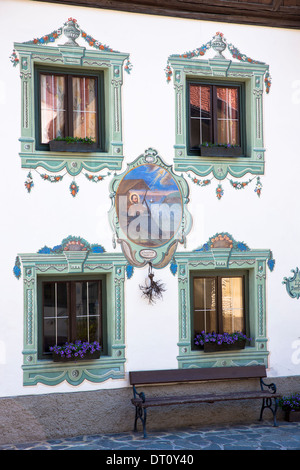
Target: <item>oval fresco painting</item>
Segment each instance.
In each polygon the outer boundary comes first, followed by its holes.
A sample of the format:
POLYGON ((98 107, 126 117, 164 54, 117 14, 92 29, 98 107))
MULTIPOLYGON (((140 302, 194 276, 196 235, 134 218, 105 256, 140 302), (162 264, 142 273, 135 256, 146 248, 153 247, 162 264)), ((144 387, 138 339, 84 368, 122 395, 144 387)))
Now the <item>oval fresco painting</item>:
POLYGON ((183 207, 181 193, 175 180, 169 171, 155 164, 148 163, 140 165, 130 170, 120 182, 116 196, 116 207, 118 220, 121 228, 127 238, 137 245, 150 248, 161 246, 171 240, 176 234, 180 227, 183 215, 183 207))

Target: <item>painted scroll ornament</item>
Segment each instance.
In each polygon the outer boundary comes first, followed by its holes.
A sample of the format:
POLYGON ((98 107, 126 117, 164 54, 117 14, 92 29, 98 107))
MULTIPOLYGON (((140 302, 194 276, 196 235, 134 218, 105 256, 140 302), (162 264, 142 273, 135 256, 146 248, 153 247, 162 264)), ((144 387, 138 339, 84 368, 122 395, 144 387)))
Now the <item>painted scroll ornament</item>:
POLYGON ((158 154, 156 150, 149 148, 146 152, 130 164, 124 173, 115 177, 112 181, 110 187, 112 206, 109 213, 110 222, 116 238, 121 247, 124 254, 131 266, 142 267, 150 263, 155 268, 163 268, 171 261, 179 243, 185 243, 186 237, 191 228, 191 217, 186 207, 188 202, 189 189, 187 183, 183 177, 174 174, 171 166, 166 165, 158 154))
POLYGON ((291 272, 295 274, 293 276, 289 278, 285 277, 282 283, 286 285, 286 288, 287 292, 291 298, 294 298, 299 299, 300 297, 300 272, 298 266, 295 270, 291 270, 291 272))

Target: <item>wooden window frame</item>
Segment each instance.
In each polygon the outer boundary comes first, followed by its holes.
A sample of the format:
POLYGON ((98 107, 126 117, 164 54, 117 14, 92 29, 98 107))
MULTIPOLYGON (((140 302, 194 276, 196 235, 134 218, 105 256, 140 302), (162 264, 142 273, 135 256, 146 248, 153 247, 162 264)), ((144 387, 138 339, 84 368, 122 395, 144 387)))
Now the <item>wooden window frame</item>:
MULTIPOLYGON (((194 283, 195 279, 215 279, 216 283, 216 311, 218 327, 216 333, 225 334, 222 321, 222 290, 221 283, 223 278, 242 278, 243 296, 243 327, 242 332, 249 335, 249 320, 248 322, 249 309, 248 305, 249 301, 249 273, 245 271, 214 273, 205 273, 196 271, 191 273, 191 293, 190 297, 191 301, 191 337, 192 341, 191 345, 192 349, 195 349, 193 339, 195 335, 194 327, 195 305, 195 294, 194 283)), ((212 331, 207 331, 205 332, 209 333, 212 331)))
MULTIPOLYGON (((203 81, 205 80, 198 81, 194 79, 187 79, 187 98, 186 102, 187 110, 187 136, 186 134, 188 155, 195 156, 201 155, 200 148, 200 142, 198 148, 193 148, 191 145, 191 127, 190 122, 191 118, 190 89, 191 85, 204 86, 208 86, 211 88, 210 97, 212 120, 212 144, 216 144, 217 128, 217 102, 216 89, 217 87, 232 88, 237 88, 238 92, 239 106, 238 105, 239 123, 239 140, 240 144, 236 148, 238 151, 238 156, 240 157, 245 155, 246 142, 245 123, 244 115, 246 111, 245 106, 245 99, 244 84, 230 81, 222 82, 224 81, 203 81)), ((212 157, 217 157, 222 156, 222 147, 215 147, 213 146, 209 148, 211 158, 212 157)), ((226 149, 226 156, 233 157, 237 156, 237 154, 234 150, 226 149)))
POLYGON ((105 344, 103 326, 103 317, 104 313, 103 304, 104 304, 103 293, 105 290, 104 279, 89 279, 79 278, 81 279, 67 280, 58 280, 56 279, 42 280, 42 304, 41 315, 42 319, 41 323, 42 337, 42 349, 40 352, 40 358, 48 358, 51 353, 45 351, 45 341, 44 322, 45 318, 44 313, 44 298, 45 300, 44 292, 45 284, 66 284, 67 288, 67 302, 68 310, 67 308, 68 324, 68 342, 74 342, 77 340, 87 340, 78 337, 76 329, 75 301, 75 284, 78 282, 88 283, 89 282, 98 282, 98 300, 100 308, 99 317, 98 333, 101 345, 105 344))
POLYGON ((35 90, 35 108, 37 118, 35 122, 36 146, 36 150, 42 150, 49 151, 50 148, 48 143, 42 143, 41 132, 41 82, 40 75, 52 75, 64 77, 66 93, 65 94, 65 107, 66 111, 65 128, 65 136, 73 136, 73 121, 72 104, 73 94, 72 77, 93 78, 96 80, 96 126, 97 140, 96 138, 97 147, 96 151, 102 152, 106 150, 103 147, 105 140, 105 107, 104 84, 103 71, 84 71, 73 69, 67 71, 62 68, 53 68, 37 66, 35 68, 35 81, 36 85, 35 90))

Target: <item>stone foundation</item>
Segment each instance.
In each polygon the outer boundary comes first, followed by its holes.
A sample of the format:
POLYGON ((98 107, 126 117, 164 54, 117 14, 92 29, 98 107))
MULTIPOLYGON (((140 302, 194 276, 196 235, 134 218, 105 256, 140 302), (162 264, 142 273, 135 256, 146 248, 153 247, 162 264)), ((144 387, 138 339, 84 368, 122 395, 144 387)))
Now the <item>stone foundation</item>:
MULTIPOLYGON (((66 393, 57 393, 41 395, 34 395, 0 398, 0 445, 36 441, 89 434, 114 433, 133 431, 135 409, 131 403, 132 393, 132 388, 66 393)), ((148 410, 147 430, 165 430, 184 427, 191 425, 204 426, 214 424, 258 422, 261 404, 260 400, 223 402, 221 403, 152 408, 148 410)), ((192 384, 146 387, 142 388, 146 395, 200 393, 212 391, 212 383, 192 384)), ((273 378, 266 379, 266 383, 276 382, 277 390, 284 395, 295 392, 300 390, 300 376, 273 378)), ((214 382, 213 391, 219 391, 240 390, 244 388, 257 389, 257 381, 247 381, 240 380, 228 382, 214 382)), ((272 413, 265 409, 264 420, 272 420, 272 413)), ((278 421, 283 420, 284 416, 282 411, 278 410, 278 421)))

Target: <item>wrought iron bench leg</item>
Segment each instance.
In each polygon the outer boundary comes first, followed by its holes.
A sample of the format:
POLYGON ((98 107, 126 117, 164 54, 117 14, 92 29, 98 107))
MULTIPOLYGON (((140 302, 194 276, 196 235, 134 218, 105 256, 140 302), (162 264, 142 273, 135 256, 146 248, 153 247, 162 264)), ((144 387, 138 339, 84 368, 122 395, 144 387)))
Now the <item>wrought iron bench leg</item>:
POLYGON ((272 406, 272 401, 273 397, 269 397, 267 398, 263 398, 262 404, 259 421, 262 421, 262 418, 263 412, 265 408, 269 408, 272 412, 274 421, 274 426, 277 427, 278 425, 276 419, 276 415, 278 407, 278 398, 275 398, 274 396, 274 409, 272 406))
POLYGON ((136 406, 135 418, 134 423, 134 432, 137 432, 137 422, 138 418, 140 419, 142 423, 143 429, 144 438, 147 438, 146 427, 147 409, 142 407, 136 406))

